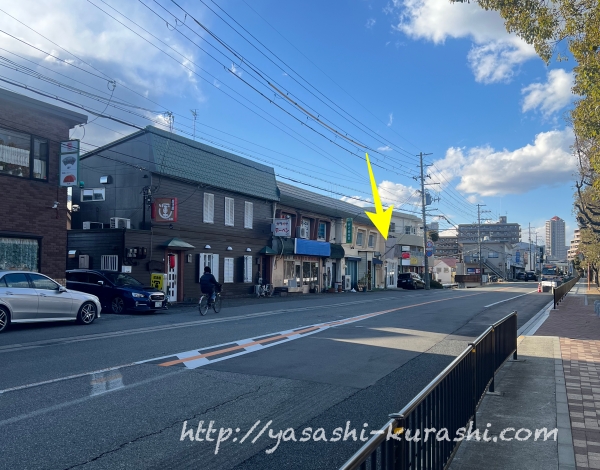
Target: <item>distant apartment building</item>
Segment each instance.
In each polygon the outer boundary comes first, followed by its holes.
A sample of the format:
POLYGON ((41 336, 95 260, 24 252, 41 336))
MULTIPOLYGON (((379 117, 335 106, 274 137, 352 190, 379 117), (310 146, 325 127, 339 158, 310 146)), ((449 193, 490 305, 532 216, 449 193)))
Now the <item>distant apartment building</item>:
POLYGON ((454 258, 458 259, 459 253, 459 245, 457 236, 441 236, 435 244, 435 250, 434 254, 437 259, 450 258, 454 258))
POLYGON ((507 216, 501 216, 498 222, 481 224, 481 227, 476 224, 462 224, 458 225, 458 243, 470 243, 478 241, 478 233, 482 240, 487 240, 493 242, 499 242, 518 243, 521 238, 521 229, 519 223, 507 223, 507 216))
POLYGON ((550 260, 558 261, 558 260, 567 260, 567 253, 565 241, 565 221, 557 216, 555 216, 546 222, 546 257, 550 260))
POLYGON ((580 229, 575 229, 573 239, 571 240, 569 248, 567 253, 567 257, 568 261, 570 261, 574 260, 577 256, 579 251, 579 247, 581 240, 581 238, 580 229))

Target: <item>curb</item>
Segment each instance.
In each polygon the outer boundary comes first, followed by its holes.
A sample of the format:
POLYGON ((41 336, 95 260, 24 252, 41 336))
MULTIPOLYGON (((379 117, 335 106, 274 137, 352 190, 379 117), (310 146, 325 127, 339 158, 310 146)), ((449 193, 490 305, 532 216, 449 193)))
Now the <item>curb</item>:
POLYGON ((536 314, 524 325, 518 329, 517 334, 519 336, 532 336, 539 328, 545 321, 548 318, 550 310, 552 310, 554 304, 553 300, 546 305, 536 314))

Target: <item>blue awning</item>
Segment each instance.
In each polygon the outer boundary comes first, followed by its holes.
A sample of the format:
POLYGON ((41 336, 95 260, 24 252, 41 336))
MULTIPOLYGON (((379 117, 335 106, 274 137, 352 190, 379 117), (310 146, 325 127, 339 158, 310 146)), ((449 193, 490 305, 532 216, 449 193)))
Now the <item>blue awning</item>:
POLYGON ((377 259, 374 258, 372 261, 374 265, 381 265, 384 263, 381 260, 377 259))
POLYGON ((349 256, 345 258, 349 261, 360 261, 363 259, 359 257, 355 257, 349 256))
POLYGON ((298 255, 307 255, 316 256, 329 257, 331 253, 331 248, 330 243, 312 240, 308 240, 296 238, 294 252, 298 255))

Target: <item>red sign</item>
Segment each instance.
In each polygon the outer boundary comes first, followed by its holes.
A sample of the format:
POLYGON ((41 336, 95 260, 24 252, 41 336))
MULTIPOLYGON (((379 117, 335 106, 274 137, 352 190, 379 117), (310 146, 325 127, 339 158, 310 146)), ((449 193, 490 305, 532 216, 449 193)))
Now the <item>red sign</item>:
POLYGON ((156 198, 152 204, 151 209, 151 217, 155 222, 160 223, 177 222, 177 213, 178 207, 177 202, 177 198, 156 198))
POLYGON ((402 255, 402 259, 410 259, 411 257, 410 253, 408 252, 403 252, 402 255))

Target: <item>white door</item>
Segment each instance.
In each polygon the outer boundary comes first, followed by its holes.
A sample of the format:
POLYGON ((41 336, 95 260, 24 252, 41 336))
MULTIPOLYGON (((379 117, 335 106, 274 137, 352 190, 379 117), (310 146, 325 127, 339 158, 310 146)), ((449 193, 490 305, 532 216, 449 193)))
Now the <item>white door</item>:
POLYGON ((178 253, 176 253, 171 257, 169 257, 168 262, 168 282, 167 280, 168 288, 168 296, 170 302, 177 302, 177 283, 178 261, 178 253), (171 266, 170 259, 173 258, 174 260, 174 266, 172 269, 171 266))

